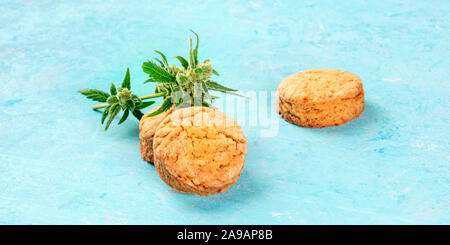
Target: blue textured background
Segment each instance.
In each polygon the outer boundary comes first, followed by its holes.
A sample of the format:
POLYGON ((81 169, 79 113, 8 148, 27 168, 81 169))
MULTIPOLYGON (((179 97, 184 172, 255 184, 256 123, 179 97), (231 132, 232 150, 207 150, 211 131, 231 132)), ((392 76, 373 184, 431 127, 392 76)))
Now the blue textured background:
POLYGON ((450 1, 276 1, 45 1, 14 1, 0 0, 0 224, 338 224, 450 224, 449 88, 450 46, 450 1), (225 193, 207 198, 174 192, 160 180, 153 166, 143 161, 138 153, 138 120, 130 120, 121 126, 114 125, 106 134, 100 124, 100 115, 90 110, 93 104, 74 91, 85 87, 107 89, 111 81, 121 81, 126 67, 130 66, 134 90, 141 96, 152 92, 152 87, 141 83, 146 77, 140 68, 142 61, 153 56, 152 49, 160 49, 170 56, 186 53, 190 27, 198 32, 201 39, 200 58, 210 58, 221 75, 219 81, 242 90, 275 90, 281 80, 291 73, 312 68, 336 68, 350 71, 362 77, 366 94, 366 108, 361 118, 340 127, 321 129, 308 129, 297 127, 279 119, 279 133, 277 137, 263 138, 256 127, 243 127, 248 143, 247 163, 241 178, 225 193))

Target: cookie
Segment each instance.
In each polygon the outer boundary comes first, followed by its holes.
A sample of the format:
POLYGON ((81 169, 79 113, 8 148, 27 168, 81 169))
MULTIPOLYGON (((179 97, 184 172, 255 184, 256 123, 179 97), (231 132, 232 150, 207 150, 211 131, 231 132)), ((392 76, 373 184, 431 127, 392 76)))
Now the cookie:
POLYGON ((303 127, 318 128, 342 125, 360 116, 364 108, 364 92, 362 83, 359 77, 349 72, 331 69, 315 69, 297 73, 288 77, 281 82, 277 90, 276 109, 283 119, 289 122, 303 127))
POLYGON ((235 121, 218 110, 204 107, 190 107, 176 110, 162 121, 159 125, 153 138, 154 163, 157 171, 162 180, 177 191, 201 195, 211 195, 224 192, 237 181, 245 165, 245 155, 247 150, 245 137, 240 127, 235 121))
POLYGON ((158 126, 173 110, 173 108, 167 111, 155 116, 151 117, 146 117, 150 114, 157 110, 160 107, 158 106, 149 111, 141 118, 139 126, 139 131, 140 147, 141 157, 146 161, 152 163, 154 162, 153 157, 153 140, 156 130, 158 126))

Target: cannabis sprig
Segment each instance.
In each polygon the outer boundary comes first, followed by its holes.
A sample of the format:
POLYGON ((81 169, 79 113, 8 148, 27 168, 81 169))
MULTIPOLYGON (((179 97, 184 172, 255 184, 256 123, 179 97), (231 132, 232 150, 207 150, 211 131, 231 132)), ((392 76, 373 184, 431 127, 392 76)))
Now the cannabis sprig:
POLYGON ((105 131, 108 129, 113 120, 122 110, 123 114, 118 124, 123 123, 128 117, 131 112, 139 121, 143 115, 141 110, 155 103, 154 101, 142 101, 150 98, 163 97, 163 101, 159 108, 147 117, 155 116, 168 110, 175 105, 177 107, 182 105, 187 106, 203 106, 210 107, 208 101, 212 104, 213 100, 219 98, 210 94, 210 90, 245 97, 236 93, 237 89, 232 89, 215 82, 210 78, 214 75, 219 76, 219 73, 212 67, 209 58, 200 63, 198 58, 199 40, 198 34, 191 30, 196 38, 196 43, 194 49, 192 43, 192 38, 189 39, 189 55, 187 59, 181 56, 173 56, 180 62, 181 68, 174 65, 170 65, 166 57, 161 51, 154 50, 160 57, 143 63, 142 70, 150 76, 144 83, 152 82, 156 84, 154 94, 139 97, 131 92, 130 72, 128 68, 120 88, 116 87, 113 82, 110 87, 110 93, 95 89, 82 89, 78 91, 89 99, 99 102, 108 102, 93 107, 94 110, 105 108, 103 112, 101 121, 102 125, 107 117, 105 131))
POLYGON ((119 113, 122 109, 123 113, 121 118, 118 123, 119 125, 125 121, 129 117, 130 111, 139 121, 144 114, 140 111, 156 102, 152 101, 142 101, 144 99, 152 98, 148 96, 144 97, 139 97, 131 92, 131 85, 129 68, 127 68, 126 74, 120 87, 116 87, 114 83, 111 83, 110 88, 110 93, 95 89, 81 89, 77 91, 86 96, 89 99, 99 102, 107 102, 107 104, 98 105, 93 107, 94 110, 102 108, 105 108, 102 114, 101 123, 104 124, 106 118, 108 118, 105 127, 106 132, 113 120, 119 113))
POLYGON ((206 59, 202 62, 199 62, 198 57, 199 39, 198 34, 191 30, 196 38, 196 43, 194 49, 192 45, 192 38, 190 38, 189 53, 188 59, 181 56, 173 56, 180 62, 181 67, 169 64, 166 57, 162 52, 155 50, 156 53, 159 54, 160 58, 153 58, 153 61, 144 62, 142 66, 143 71, 149 75, 149 79, 143 83, 156 82, 155 93, 164 93, 164 99, 162 105, 154 112, 149 115, 149 117, 157 115, 170 109, 174 103, 176 107, 186 103, 188 106, 199 105, 209 107, 210 104, 205 101, 211 102, 218 97, 211 95, 210 90, 241 96, 235 93, 237 90, 226 87, 210 79, 214 75, 219 76, 219 73, 211 66, 210 59, 206 59))

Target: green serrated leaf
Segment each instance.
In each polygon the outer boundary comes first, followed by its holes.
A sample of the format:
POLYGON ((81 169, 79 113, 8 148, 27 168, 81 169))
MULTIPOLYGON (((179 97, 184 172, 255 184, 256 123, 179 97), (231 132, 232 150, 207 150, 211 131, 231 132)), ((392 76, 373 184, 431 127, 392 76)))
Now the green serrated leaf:
POLYGON ((111 95, 116 95, 117 93, 117 89, 115 85, 113 84, 115 83, 111 83, 110 90, 111 95))
POLYGON ((146 101, 141 103, 137 105, 136 104, 135 110, 140 110, 145 108, 155 103, 155 101, 146 101))
POLYGON ((165 55, 161 52, 157 50, 154 50, 154 52, 158 53, 161 57, 162 59, 162 63, 166 66, 164 67, 170 68, 170 66, 165 55))
POLYGON ((89 99, 99 102, 106 102, 107 99, 110 95, 107 93, 100 90, 94 89, 82 89, 78 90, 78 92, 84 95, 89 99))
POLYGON ((212 73, 217 76, 221 76, 220 75, 215 69, 212 69, 212 73))
POLYGON ((110 106, 108 105, 104 110, 102 114, 102 116, 101 123, 104 124, 104 120, 105 120, 109 113, 110 106))
POLYGON ((201 81, 203 82, 200 84, 202 84, 202 88, 205 92, 206 93, 210 92, 208 90, 208 88, 205 81, 201 81))
POLYGON ((178 102, 175 104, 175 107, 179 107, 184 101, 183 98, 179 98, 178 102))
POLYGON ((152 117, 160 114, 170 109, 172 105, 171 97, 166 97, 168 98, 165 98, 161 106, 155 111, 146 117, 152 117))
POLYGON ((189 52, 189 64, 190 68, 195 68, 196 65, 193 53, 192 46, 192 38, 190 38, 189 41, 190 41, 189 52))
POLYGON ((196 36, 196 45, 193 51, 193 56, 195 64, 196 66, 198 63, 198 53, 199 41, 199 37, 196 32, 192 31, 194 30, 189 30, 196 36))
POLYGON ((119 101, 116 95, 110 95, 112 96, 108 97, 107 102, 109 104, 113 104, 118 102, 119 101))
POLYGON ((142 120, 141 119, 144 114, 139 110, 134 109, 136 110, 132 111, 133 116, 135 116, 138 120, 142 120))
POLYGON ((175 76, 166 71, 165 69, 151 61, 147 61, 149 62, 144 62, 142 66, 144 72, 148 74, 149 74, 150 78, 158 82, 167 83, 177 82, 175 76))
POLYGON ((124 122, 127 118, 129 114, 129 110, 125 110, 121 119, 120 119, 118 123, 119 125, 124 122))
POLYGON ((111 123, 115 117, 119 113, 121 108, 119 104, 117 103, 112 105, 111 104, 108 115, 109 117, 106 124, 105 129, 106 132, 111 123))
POLYGON ((204 98, 208 100, 210 100, 211 104, 213 100, 214 99, 212 95, 210 94, 208 89, 205 83, 206 82, 202 82, 202 88, 204 92, 204 98))
POLYGON ((160 65, 162 68, 166 68, 165 64, 158 58, 153 57, 153 59, 157 61, 160 65))
POLYGON ((209 89, 222 92, 230 92, 228 91, 234 92, 239 90, 232 89, 224 86, 218 83, 211 80, 209 80, 205 82, 205 83, 208 88, 209 89))
POLYGON ((131 99, 135 102, 136 105, 142 103, 142 101, 137 95, 133 94, 132 95, 131 99))
POLYGON ((146 80, 143 82, 145 84, 151 82, 158 82, 152 78, 150 78, 146 80))
POLYGON ((181 56, 175 56, 174 58, 178 59, 183 67, 184 69, 188 69, 189 65, 188 61, 184 58, 181 56))
POLYGON ((224 93, 233 95, 244 98, 249 99, 251 98, 248 97, 237 93, 226 91, 224 92, 222 93, 224 93))
POLYGON ((131 111, 133 111, 135 108, 135 104, 133 100, 127 100, 125 103, 125 108, 126 108, 131 111))
POLYGON ((131 89, 130 74, 129 68, 128 67, 125 75, 125 76, 121 85, 122 88, 126 88, 131 89))

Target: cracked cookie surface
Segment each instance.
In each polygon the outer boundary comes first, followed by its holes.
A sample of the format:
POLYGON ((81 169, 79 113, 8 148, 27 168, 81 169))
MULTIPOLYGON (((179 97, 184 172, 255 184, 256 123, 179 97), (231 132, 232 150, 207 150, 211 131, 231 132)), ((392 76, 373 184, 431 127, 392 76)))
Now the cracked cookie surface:
POLYGON ((204 107, 190 107, 176 110, 162 121, 157 128, 153 143, 155 166, 160 176, 166 183, 177 191, 201 195, 210 195, 223 192, 236 182, 242 171, 245 163, 246 145, 246 140, 240 127, 235 121, 218 110, 204 107))
POLYGON ((280 115, 287 121, 303 127, 308 127, 317 128, 341 125, 360 116, 364 108, 364 92, 362 83, 359 77, 349 72, 331 69, 315 69, 297 73, 288 77, 281 82, 277 90, 277 99, 276 108, 280 115))

